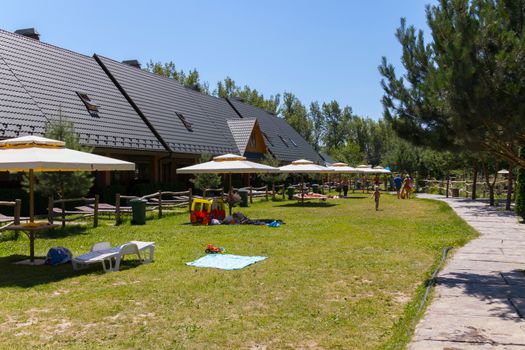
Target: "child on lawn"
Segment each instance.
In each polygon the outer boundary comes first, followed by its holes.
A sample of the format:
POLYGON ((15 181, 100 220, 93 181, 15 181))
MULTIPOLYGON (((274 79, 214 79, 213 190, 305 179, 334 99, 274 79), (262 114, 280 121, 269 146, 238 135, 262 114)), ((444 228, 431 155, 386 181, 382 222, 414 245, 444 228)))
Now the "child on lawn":
POLYGON ((374 188, 374 192, 373 194, 375 202, 375 208, 377 212, 379 209, 379 201, 381 193, 379 191, 379 186, 375 186, 374 188))

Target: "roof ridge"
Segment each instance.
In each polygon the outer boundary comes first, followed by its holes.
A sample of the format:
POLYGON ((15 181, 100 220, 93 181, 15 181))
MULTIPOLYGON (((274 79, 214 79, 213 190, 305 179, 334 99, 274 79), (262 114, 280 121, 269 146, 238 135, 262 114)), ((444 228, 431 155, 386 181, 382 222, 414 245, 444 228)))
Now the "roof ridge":
POLYGON ((226 100, 226 98, 221 97, 217 96, 193 89, 190 87, 186 86, 179 81, 173 78, 164 76, 150 71, 145 69, 132 67, 124 63, 108 57, 103 55, 97 54, 95 53, 94 55, 111 61, 118 64, 123 65, 128 68, 132 68, 137 69, 145 74, 153 76, 161 80, 170 81, 180 86, 186 90, 203 95, 209 97, 219 100, 226 100))
POLYGON ((102 61, 97 54, 93 54, 93 58, 109 79, 115 86, 132 108, 142 120, 144 123, 150 130, 156 138, 161 144, 168 152, 172 152, 172 148, 170 146, 146 117, 127 92, 113 75, 111 72, 102 61))
POLYGON ((279 115, 268 111, 263 108, 259 107, 243 101, 239 100, 238 100, 234 97, 228 97, 227 100, 234 100, 239 103, 241 103, 255 109, 257 109, 264 112, 269 115, 273 117, 277 117, 280 118, 279 115))
POLYGON ((61 51, 68 52, 75 55, 84 57, 85 58, 92 59, 92 56, 91 56, 84 54, 68 49, 52 44, 43 41, 30 38, 23 35, 11 32, 8 31, 0 28, 0 34, 3 33, 11 36, 17 39, 24 40, 25 40, 31 43, 35 43, 41 45, 46 46, 57 49, 61 51))

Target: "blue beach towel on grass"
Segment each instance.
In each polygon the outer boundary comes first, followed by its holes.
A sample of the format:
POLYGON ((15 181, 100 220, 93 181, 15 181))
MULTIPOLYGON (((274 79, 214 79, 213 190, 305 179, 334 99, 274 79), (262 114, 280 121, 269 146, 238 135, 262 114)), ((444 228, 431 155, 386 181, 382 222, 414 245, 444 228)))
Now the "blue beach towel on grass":
POLYGON ((268 257, 258 256, 243 256, 228 254, 210 254, 193 261, 185 264, 189 266, 202 267, 206 267, 222 269, 229 270, 238 270, 255 263, 266 259, 268 257))

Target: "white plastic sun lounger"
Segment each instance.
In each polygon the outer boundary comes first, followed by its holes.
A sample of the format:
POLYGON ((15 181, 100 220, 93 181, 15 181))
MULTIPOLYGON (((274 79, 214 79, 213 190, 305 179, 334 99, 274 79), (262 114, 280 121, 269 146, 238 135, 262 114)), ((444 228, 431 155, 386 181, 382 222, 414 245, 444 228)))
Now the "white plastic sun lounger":
POLYGON ((118 271, 120 267, 120 263, 125 255, 137 255, 139 259, 142 263, 148 263, 153 261, 154 255, 154 242, 131 241, 119 246, 112 248, 109 242, 101 242, 93 245, 90 252, 76 257, 72 259, 73 268, 76 270, 87 268, 89 265, 94 264, 101 263, 105 272, 118 271), (144 256, 140 256, 142 251, 144 256))

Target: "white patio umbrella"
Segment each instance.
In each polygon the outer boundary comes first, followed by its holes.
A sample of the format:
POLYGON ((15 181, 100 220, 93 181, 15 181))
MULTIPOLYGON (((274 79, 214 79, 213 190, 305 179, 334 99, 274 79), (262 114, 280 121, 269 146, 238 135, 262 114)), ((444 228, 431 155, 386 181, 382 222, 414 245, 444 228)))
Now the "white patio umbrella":
POLYGON ((391 172, 390 170, 386 169, 381 166, 377 166, 373 167, 373 170, 376 171, 377 174, 390 174, 391 172))
POLYGON ((337 162, 330 165, 328 168, 332 169, 334 173, 340 174, 339 180, 341 183, 342 179, 341 173, 342 174, 355 174, 360 172, 355 168, 350 166, 346 163, 341 162, 337 162))
POLYGON ((502 169, 496 173, 501 174, 505 175, 509 174, 509 171, 505 169, 502 169))
POLYGON ((370 166, 368 165, 363 164, 359 165, 355 168, 358 173, 368 174, 372 174, 376 173, 374 169, 370 166))
POLYGON ((334 163, 329 166, 328 168, 332 170, 333 172, 338 173, 345 173, 347 174, 356 173, 359 171, 355 168, 350 166, 349 167, 347 163, 337 162, 339 163, 334 163))
MULTIPOLYGON (((176 172, 180 174, 201 174, 206 173, 225 174, 229 174, 229 191, 232 192, 231 179, 231 174, 238 174, 263 173, 274 173, 279 172, 279 169, 270 166, 249 161, 247 161, 245 157, 233 154, 227 154, 214 157, 211 161, 177 169, 176 172)), ((231 206, 230 208, 230 216, 231 214, 231 206)))
MULTIPOLYGON (((107 171, 112 170, 131 171, 135 170, 135 164, 111 158, 65 148, 65 142, 35 136, 25 136, 1 141, 0 142, 0 171, 19 172, 29 172, 29 181, 30 223, 34 223, 34 172, 64 172, 87 171, 107 171)), ((32 252, 31 261, 34 259, 32 252)), ((30 250, 33 251, 33 245, 30 250)))
POLYGON ((301 175, 301 201, 304 205, 304 194, 303 189, 304 185, 303 176, 305 174, 314 174, 333 173, 333 170, 331 168, 318 165, 311 161, 302 159, 291 162, 293 163, 285 166, 279 167, 279 170, 284 173, 293 173, 301 175))

